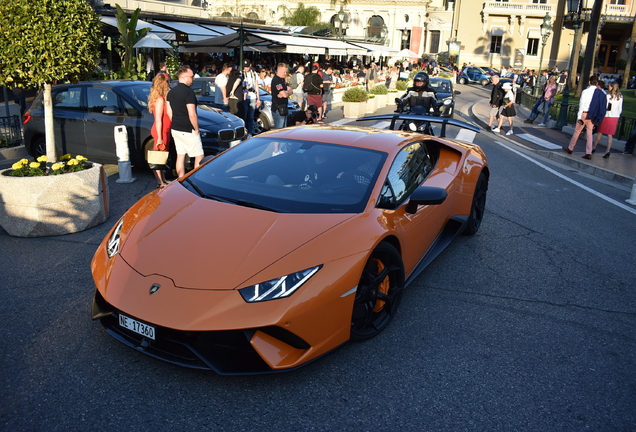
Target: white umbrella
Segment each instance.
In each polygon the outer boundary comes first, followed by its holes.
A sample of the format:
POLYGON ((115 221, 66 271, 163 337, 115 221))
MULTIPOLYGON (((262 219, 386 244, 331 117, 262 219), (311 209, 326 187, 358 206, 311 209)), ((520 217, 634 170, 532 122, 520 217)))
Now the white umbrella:
POLYGON ((173 47, 164 41, 156 35, 152 33, 149 33, 141 39, 136 43, 134 44, 133 48, 165 48, 172 49, 173 47))
POLYGON ((404 49, 392 55, 393 57, 410 58, 417 58, 421 57, 418 54, 411 51, 407 49, 404 49))

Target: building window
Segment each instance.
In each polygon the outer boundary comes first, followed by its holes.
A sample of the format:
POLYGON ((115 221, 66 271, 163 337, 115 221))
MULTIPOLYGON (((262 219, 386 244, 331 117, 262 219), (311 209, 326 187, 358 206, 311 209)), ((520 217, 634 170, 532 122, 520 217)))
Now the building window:
POLYGON ((383 25, 384 25, 384 21, 382 17, 377 15, 375 15, 370 18, 368 22, 367 35, 369 37, 381 37, 383 25))
POLYGON ((535 56, 538 54, 539 40, 539 39, 534 38, 530 38, 528 39, 527 50, 527 55, 535 56))
POLYGON ((499 54, 501 53, 502 41, 502 36, 494 36, 494 34, 491 38, 490 48, 489 52, 492 53, 499 54))
POLYGON ((533 0, 533 3, 536 4, 546 4, 546 0, 533 0))
POLYGON ((435 54, 439 52, 440 36, 440 31, 431 31, 431 41, 430 52, 431 54, 435 54))

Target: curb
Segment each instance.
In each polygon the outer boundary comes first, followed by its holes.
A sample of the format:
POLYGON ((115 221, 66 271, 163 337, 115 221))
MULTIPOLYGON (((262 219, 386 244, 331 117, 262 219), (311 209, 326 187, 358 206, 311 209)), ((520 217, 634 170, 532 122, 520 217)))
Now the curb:
MULTIPOLYGON (((583 162, 569 157, 564 153, 545 150, 537 150, 524 146, 525 149, 541 156, 588 174, 619 184, 623 186, 632 187, 636 179, 633 177, 583 162)), ((480 102, 477 102, 468 108, 468 113, 477 124, 486 129, 489 125, 473 112, 473 107, 480 102)), ((518 143, 501 136, 500 138, 506 139, 516 145, 521 145, 518 143)), ((570 126, 570 135, 573 130, 570 126)), ((568 133, 564 128, 563 132, 568 133)))
POLYGON ((29 158, 29 156, 25 146, 21 144, 20 146, 7 148, 5 149, 0 149, 0 169, 10 168, 12 164, 18 160, 25 158, 29 158))

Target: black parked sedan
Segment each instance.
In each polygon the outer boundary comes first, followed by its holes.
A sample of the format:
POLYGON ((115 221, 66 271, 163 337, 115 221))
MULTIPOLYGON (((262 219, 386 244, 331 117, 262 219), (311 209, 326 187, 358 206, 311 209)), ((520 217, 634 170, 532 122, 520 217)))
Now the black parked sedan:
POLYGON ((430 86, 436 93, 437 100, 442 103, 440 107, 440 116, 444 117, 453 118, 455 109, 455 95, 461 94, 461 92, 453 89, 453 85, 451 79, 441 78, 429 78, 430 86))
MULTIPOLYGON (((61 85, 53 88, 52 93, 54 116, 54 130, 57 149, 59 154, 80 154, 95 162, 104 163, 117 163, 113 127, 123 125, 127 128, 131 162, 135 164, 145 163, 145 152, 153 147, 154 142, 150 132, 154 119, 148 110, 147 104, 151 83, 143 81, 101 81, 61 85)), ((216 111, 201 105, 197 110, 202 143, 206 154, 215 154, 239 142, 246 135, 244 121, 229 113, 216 111)), ((46 153, 43 96, 41 91, 23 118, 25 144, 29 154, 36 157, 46 153)))

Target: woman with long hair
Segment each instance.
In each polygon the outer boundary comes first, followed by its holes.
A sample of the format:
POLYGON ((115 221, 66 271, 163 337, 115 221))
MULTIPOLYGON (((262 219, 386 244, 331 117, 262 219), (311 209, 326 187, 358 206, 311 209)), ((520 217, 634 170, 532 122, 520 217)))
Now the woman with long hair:
MULTIPOLYGON (((153 81, 148 100, 148 107, 149 111, 154 117, 154 122, 152 126, 151 133, 154 140, 154 151, 169 151, 171 120, 168 115, 166 107, 166 97, 170 89, 169 82, 169 76, 166 74, 157 74, 153 81)), ((157 184, 157 188, 164 188, 168 183, 165 178, 164 171, 165 166, 160 166, 160 169, 153 169, 157 184)))
POLYGON ((608 109, 604 119, 603 119, 598 128, 596 137, 593 146, 593 152, 594 152, 603 134, 607 135, 607 147, 606 152, 603 158, 609 158, 613 140, 613 135, 615 135, 619 118, 621 114, 623 105, 623 98, 617 82, 613 81, 609 85, 608 91, 606 96, 607 98, 608 109))

